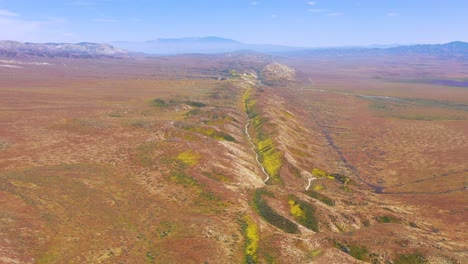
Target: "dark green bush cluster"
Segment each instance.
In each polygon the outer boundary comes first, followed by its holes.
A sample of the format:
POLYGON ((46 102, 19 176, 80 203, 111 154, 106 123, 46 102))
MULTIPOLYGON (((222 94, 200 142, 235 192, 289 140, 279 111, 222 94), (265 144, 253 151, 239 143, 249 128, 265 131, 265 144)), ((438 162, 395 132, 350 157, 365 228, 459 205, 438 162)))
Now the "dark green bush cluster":
POLYGON ((164 107, 168 105, 166 101, 162 99, 158 98, 155 99, 151 101, 151 105, 155 107, 164 107))
POLYGON ((348 184, 350 182, 350 178, 344 175, 336 173, 330 175, 332 176, 338 181, 343 184, 348 184))
POLYGON ((413 253, 411 254, 405 254, 401 255, 396 259, 394 260, 394 264, 422 264, 427 263, 427 260, 422 254, 418 253, 413 253))
POLYGON ((300 232, 297 225, 291 221, 276 213, 267 203, 263 196, 265 194, 265 190, 259 189, 255 191, 254 198, 254 204, 255 208, 260 215, 268 222, 274 226, 288 233, 292 233, 295 234, 300 232))
POLYGON ((398 219, 392 216, 386 215, 382 216, 378 216, 377 218, 377 221, 381 223, 398 223, 399 221, 398 219))
POLYGON ((349 246, 350 250, 350 255, 359 260, 367 261, 369 258, 369 253, 366 247, 362 246, 355 245, 351 245, 349 246))
POLYGON ((320 201, 330 206, 334 206, 335 205, 335 201, 324 195, 316 191, 312 190, 308 190, 307 192, 306 190, 306 194, 311 197, 320 201))
POLYGON ((203 127, 199 126, 188 126, 183 129, 185 129, 189 131, 201 134, 212 138, 218 140, 223 140, 227 141, 234 142, 236 141, 234 137, 233 137, 227 133, 220 131, 217 130, 212 127, 204 126, 203 127))
POLYGON ((207 105, 205 104, 200 102, 192 101, 187 101, 184 103, 193 107, 204 107, 207 105))
POLYGON ((292 202, 301 209, 303 215, 299 216, 295 216, 295 218, 299 223, 307 228, 316 232, 319 232, 318 221, 315 216, 315 208, 310 204, 301 200, 295 196, 290 194, 288 198, 290 203, 292 202))
POLYGON ((353 244, 349 245, 345 245, 337 242, 335 242, 335 247, 346 253, 359 260, 366 261, 370 260, 369 259, 369 253, 366 247, 353 244))

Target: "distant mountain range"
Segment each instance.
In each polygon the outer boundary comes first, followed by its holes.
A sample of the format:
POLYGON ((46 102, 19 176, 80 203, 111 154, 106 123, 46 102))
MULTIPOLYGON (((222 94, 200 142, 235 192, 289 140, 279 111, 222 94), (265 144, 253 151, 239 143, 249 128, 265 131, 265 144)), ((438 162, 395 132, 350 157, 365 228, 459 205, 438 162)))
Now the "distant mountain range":
POLYGON ((442 55, 461 54, 468 55, 468 43, 459 41, 456 41, 445 44, 435 44, 417 45, 405 46, 393 47, 386 50, 391 52, 403 54, 405 53, 409 54, 414 53, 419 53, 437 55, 442 55))
POLYGON ((246 44, 235 40, 217 37, 203 37, 199 38, 178 38, 164 39, 164 38, 142 42, 129 42, 125 41, 119 42, 112 42, 108 44, 127 50, 131 52, 140 52, 148 54, 162 55, 175 54, 200 53, 205 54, 222 53, 238 51, 251 51, 267 53, 285 53, 310 52, 316 54, 330 54, 343 53, 347 54, 351 53, 360 54, 417 54, 440 55, 468 53, 468 43, 462 42, 453 42, 445 44, 411 45, 373 45, 365 47, 349 47, 327 48, 315 48, 286 46, 278 45, 246 44))
POLYGON ((364 47, 342 48, 307 49, 285 53, 288 55, 300 55, 304 56, 309 55, 332 56, 370 56, 393 55, 406 55, 404 56, 417 55, 445 57, 460 57, 468 59, 468 43, 459 41, 442 44, 429 44, 407 45, 383 48, 364 47))
POLYGON ((25 43, 14 41, 0 41, 0 57, 14 58, 41 57, 53 58, 56 57, 79 58, 113 57, 118 56, 123 56, 127 54, 126 50, 119 49, 107 44, 89 43, 86 42, 73 44, 69 43, 25 43))
POLYGON ((307 49, 303 47, 296 47, 276 45, 248 44, 242 43, 231 39, 216 37, 202 37, 198 38, 163 38, 141 42, 134 42, 122 41, 108 43, 114 46, 133 52, 140 52, 150 54, 162 55, 175 54, 183 54, 198 53, 207 54, 222 53, 238 51, 250 51, 270 53, 275 52, 280 52, 300 50, 307 49))
POLYGON ((242 51, 247 52, 258 52, 272 55, 295 56, 355 56, 402 55, 421 55, 468 58, 468 43, 458 41, 445 44, 412 45, 402 46, 378 47, 374 46, 364 47, 318 48, 295 47, 276 45, 268 45, 246 44, 230 39, 215 37, 205 37, 201 38, 174 38, 160 39, 142 42, 115 42, 104 44, 83 42, 74 44, 68 43, 25 43, 13 41, 0 41, 0 57, 13 58, 41 57, 50 58, 58 57, 71 58, 123 57, 141 54, 139 55, 157 55, 190 54, 194 53, 203 54, 230 53, 242 51))

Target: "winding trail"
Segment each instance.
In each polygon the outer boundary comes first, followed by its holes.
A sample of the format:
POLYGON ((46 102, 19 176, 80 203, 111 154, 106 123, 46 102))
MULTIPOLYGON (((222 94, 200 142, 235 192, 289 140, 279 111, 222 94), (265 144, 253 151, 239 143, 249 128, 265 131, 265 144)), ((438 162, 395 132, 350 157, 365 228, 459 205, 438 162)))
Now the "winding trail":
POLYGON ((264 180, 264 183, 266 183, 270 178, 269 174, 268 174, 263 166, 260 162, 259 160, 259 156, 257 152, 255 150, 256 147, 252 139, 249 134, 248 129, 248 128, 250 124, 250 118, 249 118, 245 127, 245 133, 247 136, 249 140, 252 145, 252 146, 251 150, 255 153, 256 157, 256 161, 261 168, 261 169, 263 173, 266 177, 264 180))
POLYGON ((305 189, 307 191, 308 191, 310 187, 313 180, 318 179, 314 177, 311 178, 308 178, 308 184, 305 189))

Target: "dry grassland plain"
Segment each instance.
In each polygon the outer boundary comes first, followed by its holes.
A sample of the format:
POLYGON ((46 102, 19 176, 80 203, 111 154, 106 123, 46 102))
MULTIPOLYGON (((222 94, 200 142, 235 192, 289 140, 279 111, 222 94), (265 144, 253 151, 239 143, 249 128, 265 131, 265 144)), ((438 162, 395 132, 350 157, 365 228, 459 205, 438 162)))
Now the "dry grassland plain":
POLYGON ((49 65, 28 65, 23 68, 3 68, 0 74, 0 263, 373 263, 467 263, 467 242, 468 126, 468 88, 443 85, 432 80, 459 80, 467 77, 466 63, 454 60, 440 61, 434 58, 373 58, 279 57, 278 61, 296 69, 296 79, 264 82, 262 72, 273 58, 259 56, 186 55, 172 57, 87 60, 49 59, 49 65), (259 162, 270 176, 267 183, 259 162), (246 130, 260 159, 258 163, 246 130))

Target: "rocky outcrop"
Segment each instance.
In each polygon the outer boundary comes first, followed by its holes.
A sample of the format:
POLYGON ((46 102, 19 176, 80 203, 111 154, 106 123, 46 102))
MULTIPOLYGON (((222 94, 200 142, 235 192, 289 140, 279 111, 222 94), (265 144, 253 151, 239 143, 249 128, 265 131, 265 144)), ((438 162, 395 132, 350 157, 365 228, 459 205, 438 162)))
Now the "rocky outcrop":
POLYGON ((263 69, 261 73, 262 81, 266 84, 274 85, 277 84, 281 84, 285 82, 292 81, 295 79, 296 73, 295 69, 292 68, 283 64, 277 63, 278 62, 274 62, 270 63, 263 69))

